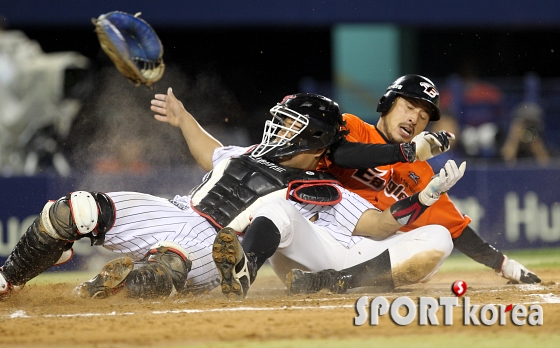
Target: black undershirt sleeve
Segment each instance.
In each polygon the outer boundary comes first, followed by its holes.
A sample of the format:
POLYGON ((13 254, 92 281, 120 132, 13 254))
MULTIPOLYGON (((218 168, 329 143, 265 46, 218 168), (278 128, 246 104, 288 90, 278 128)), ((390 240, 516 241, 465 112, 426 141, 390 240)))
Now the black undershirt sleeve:
POLYGON ((459 237, 453 239, 454 247, 474 260, 487 266, 497 271, 501 270, 504 255, 500 251, 496 250, 493 246, 486 242, 479 236, 468 225, 459 237))
POLYGON ((354 142, 350 142, 346 140, 342 140, 337 144, 331 146, 329 158, 337 165, 344 168, 363 169, 374 168, 378 166, 410 161, 406 159, 402 148, 402 144, 371 144, 354 142))

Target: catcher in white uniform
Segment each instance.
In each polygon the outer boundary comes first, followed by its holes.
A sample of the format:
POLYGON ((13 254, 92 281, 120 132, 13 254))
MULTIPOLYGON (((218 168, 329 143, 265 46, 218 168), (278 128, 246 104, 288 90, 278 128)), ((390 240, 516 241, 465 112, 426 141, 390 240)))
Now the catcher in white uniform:
MULTIPOLYGON (((300 187, 289 187, 283 196, 263 199, 217 234, 214 244, 213 258, 220 273, 222 291, 229 299, 243 299, 261 266, 268 258, 276 274, 284 280, 291 269, 296 267, 314 271, 325 269, 339 270, 367 262, 367 280, 359 285, 378 285, 389 289, 408 284, 429 280, 451 252, 453 247, 449 233, 444 227, 437 225, 424 226, 405 234, 395 234, 399 228, 412 222, 444 192, 448 191, 464 174, 465 162, 459 167, 450 160, 424 191, 396 203, 385 212, 381 212, 364 199, 338 186, 333 186, 340 194, 321 195, 317 192, 326 187, 304 184, 300 187)), ((302 148, 314 156, 308 163, 307 169, 314 169, 325 151, 325 147, 311 146, 314 137, 335 123, 342 124, 338 109, 311 94, 297 94, 286 98, 270 112, 276 117, 267 122, 262 142, 251 153, 277 163, 286 163, 302 148)), ((245 149, 237 149, 238 154, 245 149)), ((345 287, 343 281, 338 285, 345 287)))
POLYGON ((51 266, 70 260, 73 242, 86 236, 95 244, 128 255, 109 262, 96 277, 79 285, 75 291, 82 297, 103 298, 125 288, 130 298, 169 297, 179 292, 209 290, 221 283, 223 292, 231 298, 243 298, 258 269, 268 257, 269 250, 257 244, 261 251, 245 255, 234 234, 245 231, 247 243, 260 242, 263 238, 253 238, 255 232, 270 222, 279 230, 276 247, 290 262, 271 260, 276 271, 281 275, 297 263, 311 270, 348 267, 381 254, 395 243, 407 249, 395 261, 406 260, 426 251, 438 251, 430 264, 431 269, 402 282, 415 282, 430 276, 452 249, 449 233, 439 226, 424 227, 442 232, 421 233, 424 228, 403 237, 392 237, 381 243, 357 235, 369 235, 380 239, 393 235, 401 226, 412 221, 462 176, 464 165, 460 171, 452 161, 446 174, 443 170, 425 190, 405 201, 398 202, 386 212, 380 212, 360 197, 341 188, 330 174, 315 171, 317 163, 328 147, 343 136, 339 131, 342 120, 338 105, 329 99, 318 95, 302 94, 287 97, 272 109, 273 120, 267 122, 262 143, 254 148, 225 147, 203 130, 169 90, 167 95, 158 94, 152 104, 156 119, 180 127, 193 155, 204 168, 210 171, 190 195, 169 200, 141 193, 125 192, 108 193, 77 191, 48 204, 21 238, 0 270, 0 298, 18 291, 30 280, 51 266))

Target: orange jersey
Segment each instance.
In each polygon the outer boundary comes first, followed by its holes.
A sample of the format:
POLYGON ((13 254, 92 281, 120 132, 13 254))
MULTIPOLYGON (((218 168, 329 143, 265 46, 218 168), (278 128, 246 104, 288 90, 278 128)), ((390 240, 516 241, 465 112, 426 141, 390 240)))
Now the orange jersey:
MULTIPOLYGON (((388 208, 396 201, 410 196, 424 189, 431 180, 434 173, 430 165, 424 161, 417 161, 413 163, 399 163, 361 170, 342 168, 325 158, 318 168, 327 169, 333 173, 345 188, 358 194, 369 201, 379 209, 384 210, 388 208)), ((453 238, 457 238, 472 220, 467 216, 462 214, 445 193, 441 198, 428 209, 415 221, 411 224, 401 228, 402 231, 407 231, 430 224, 441 224, 449 230, 453 238)), ((387 142, 375 126, 366 123, 353 114, 344 114, 343 117, 346 122, 346 129, 350 132, 347 136, 348 141, 356 142, 386 144, 387 142)))

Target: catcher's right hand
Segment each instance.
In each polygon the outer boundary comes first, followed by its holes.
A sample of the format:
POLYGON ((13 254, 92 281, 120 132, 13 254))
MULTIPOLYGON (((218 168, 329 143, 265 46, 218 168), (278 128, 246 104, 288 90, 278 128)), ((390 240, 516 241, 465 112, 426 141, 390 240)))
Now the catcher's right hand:
POLYGON ((154 99, 151 102, 151 110, 158 114, 153 115, 157 121, 171 124, 172 126, 179 127, 184 118, 188 117, 192 118, 192 116, 185 108, 182 102, 176 98, 171 87, 169 87, 166 94, 156 94, 154 99))
POLYGON ((534 272, 530 271, 517 261, 509 259, 508 257, 504 255, 504 261, 503 259, 501 270, 496 272, 501 276, 509 280, 508 284, 509 283, 516 284, 520 282, 528 284, 539 283, 542 281, 534 272))
POLYGON ((119 71, 127 78, 138 85, 142 84, 149 86, 158 81, 163 75, 165 66, 162 59, 163 51, 163 47, 157 35, 148 23, 138 17, 140 13, 133 15, 118 11, 114 11, 100 16, 92 21, 96 27, 96 31, 102 48, 114 63, 119 71))
POLYGON ((443 153, 450 149, 450 140, 455 140, 455 134, 445 131, 435 132, 431 132, 423 131, 413 138, 412 142, 416 143, 416 159, 421 161, 425 161, 433 157, 443 153))

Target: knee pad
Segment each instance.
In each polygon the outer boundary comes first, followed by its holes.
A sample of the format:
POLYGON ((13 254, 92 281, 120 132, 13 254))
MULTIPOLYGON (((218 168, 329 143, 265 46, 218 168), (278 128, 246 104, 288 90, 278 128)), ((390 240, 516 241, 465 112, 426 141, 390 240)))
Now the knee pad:
POLYGON ((188 273, 191 269, 192 263, 187 257, 188 253, 183 247, 176 243, 167 241, 163 241, 152 246, 150 250, 143 260, 135 263, 135 269, 128 275, 125 286, 128 297, 135 298, 147 298, 172 297, 181 292, 185 289, 188 273))
POLYGON ((21 237, 5 262, 3 268, 3 273, 6 279, 13 285, 22 285, 55 264, 61 264, 70 260, 73 254, 71 242, 86 235, 91 238, 93 244, 102 244, 106 232, 113 226, 115 219, 115 209, 111 199, 105 194, 97 192, 91 192, 77 191, 54 202, 48 202, 39 216, 21 237))
POLYGON ((103 193, 97 192, 76 191, 54 202, 48 202, 45 206, 41 214, 41 224, 47 234, 56 239, 67 240, 74 240, 79 239, 83 236, 91 233, 92 242, 97 245, 101 245, 104 240, 105 233, 111 229, 115 221, 116 217, 114 204, 109 196, 103 193))

